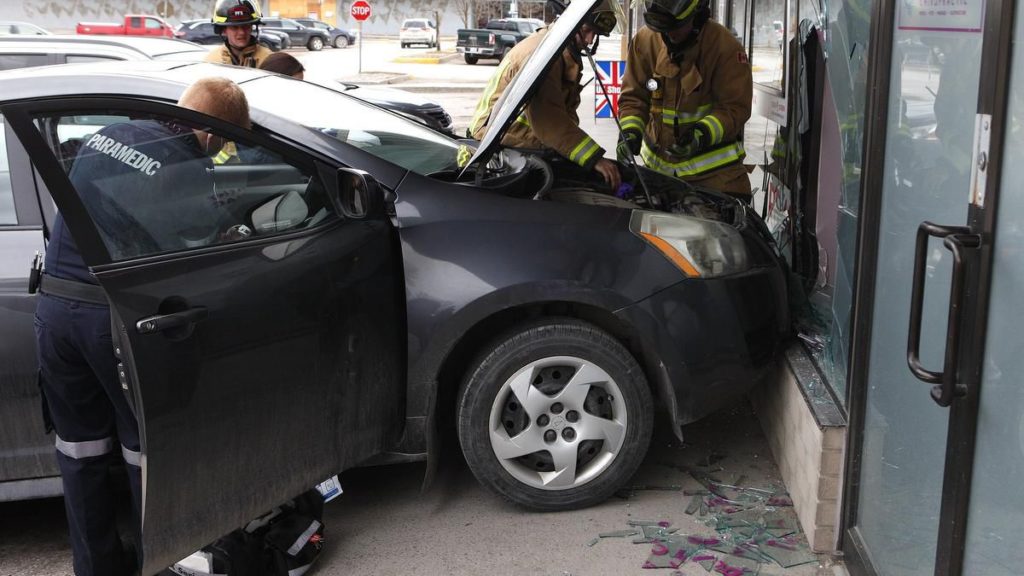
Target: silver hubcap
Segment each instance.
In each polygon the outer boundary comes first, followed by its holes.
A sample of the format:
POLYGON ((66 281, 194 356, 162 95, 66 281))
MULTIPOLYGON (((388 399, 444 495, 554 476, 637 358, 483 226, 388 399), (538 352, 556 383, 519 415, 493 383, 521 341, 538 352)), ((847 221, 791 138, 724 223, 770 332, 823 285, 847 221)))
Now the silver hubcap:
POLYGON ((550 357, 535 361, 520 369, 504 383, 495 398, 489 420, 489 434, 492 450, 503 468, 519 481, 532 487, 547 490, 565 490, 585 484, 604 472, 612 463, 621 449, 627 428, 626 408, 618 384, 601 368, 578 357, 550 357))

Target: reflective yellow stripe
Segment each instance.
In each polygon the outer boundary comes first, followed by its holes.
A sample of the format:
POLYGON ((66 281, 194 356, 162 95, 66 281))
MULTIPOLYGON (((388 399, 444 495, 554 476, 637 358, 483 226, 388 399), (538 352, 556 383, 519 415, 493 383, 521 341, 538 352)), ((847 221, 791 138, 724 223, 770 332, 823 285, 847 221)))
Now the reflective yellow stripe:
POLYGON ((529 121, 526 116, 524 112, 516 118, 515 122, 522 124, 528 127, 530 127, 531 126, 529 121))
POLYGON ((494 94, 501 78, 510 61, 509 59, 504 59, 495 73, 491 78, 479 100, 470 125, 471 134, 477 132, 489 118, 491 107, 491 98, 494 94))
POLYGON ((695 10, 699 3, 697 0, 693 0, 688 8, 675 17, 678 20, 684 20, 690 16, 695 10))
POLYGON ((636 129, 642 132, 644 129, 644 123, 643 119, 637 116, 625 116, 620 120, 623 131, 630 129, 636 129))
POLYGON ((708 114, 699 122, 708 128, 710 139, 709 145, 715 145, 720 144, 724 136, 724 128, 719 120, 713 115, 708 114))
POLYGON ((570 160, 582 166, 585 166, 587 162, 600 147, 598 145, 593 139, 587 136, 574 148, 569 156, 570 160))
POLYGON ((665 108, 662 113, 662 120, 664 124, 673 125, 677 122, 681 124, 694 123, 708 115, 713 108, 712 104, 708 104, 699 107, 695 112, 680 112, 673 109, 665 108))
POLYGON ((661 173, 678 177, 699 175, 743 159, 745 153, 740 143, 732 143, 692 158, 678 162, 671 162, 660 157, 643 142, 641 148, 641 157, 648 167, 661 173))

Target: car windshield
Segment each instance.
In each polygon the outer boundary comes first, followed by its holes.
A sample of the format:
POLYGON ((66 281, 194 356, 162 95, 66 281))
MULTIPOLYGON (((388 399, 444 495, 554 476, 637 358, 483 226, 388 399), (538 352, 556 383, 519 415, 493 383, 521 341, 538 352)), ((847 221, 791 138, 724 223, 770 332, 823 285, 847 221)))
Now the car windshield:
POLYGON ((419 124, 350 96, 314 84, 273 76, 267 76, 242 84, 251 106, 321 132, 409 170, 423 175, 457 168, 457 161, 461 147, 458 142, 419 124), (303 102, 303 106, 295 106, 293 102, 303 102))

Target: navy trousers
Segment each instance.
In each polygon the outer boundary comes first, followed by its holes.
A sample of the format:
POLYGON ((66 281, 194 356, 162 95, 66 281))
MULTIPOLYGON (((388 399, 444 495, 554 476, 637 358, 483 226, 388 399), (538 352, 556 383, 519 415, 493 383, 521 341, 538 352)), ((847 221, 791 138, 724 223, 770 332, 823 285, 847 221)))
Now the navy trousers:
POLYGON ((133 539, 138 543, 141 494, 141 455, 137 422, 118 380, 111 335, 110 313, 107 307, 41 294, 38 300, 35 324, 42 390, 56 436, 56 454, 61 473, 76 576, 116 576, 130 573, 137 560, 123 548, 115 523, 119 496, 111 474, 113 467, 125 463, 132 495, 133 539))

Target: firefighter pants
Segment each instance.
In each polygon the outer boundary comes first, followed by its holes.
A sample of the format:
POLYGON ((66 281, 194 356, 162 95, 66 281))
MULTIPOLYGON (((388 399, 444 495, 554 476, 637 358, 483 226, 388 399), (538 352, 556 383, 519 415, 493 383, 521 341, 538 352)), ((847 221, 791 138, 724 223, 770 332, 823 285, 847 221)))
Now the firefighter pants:
POLYGON ((133 539, 138 542, 141 488, 140 447, 137 422, 119 383, 111 336, 109 308, 103 306, 42 294, 38 299, 35 326, 42 392, 56 436, 56 454, 61 474, 76 576, 100 576, 125 574, 137 563, 122 546, 116 523, 118 496, 112 466, 126 465, 132 497, 133 539))

